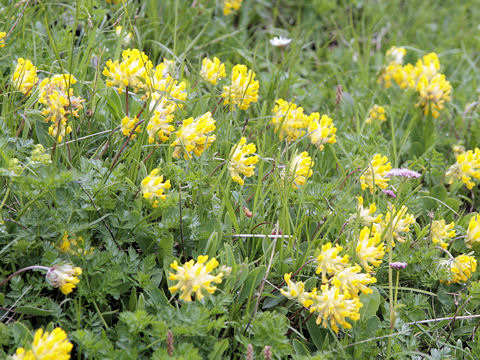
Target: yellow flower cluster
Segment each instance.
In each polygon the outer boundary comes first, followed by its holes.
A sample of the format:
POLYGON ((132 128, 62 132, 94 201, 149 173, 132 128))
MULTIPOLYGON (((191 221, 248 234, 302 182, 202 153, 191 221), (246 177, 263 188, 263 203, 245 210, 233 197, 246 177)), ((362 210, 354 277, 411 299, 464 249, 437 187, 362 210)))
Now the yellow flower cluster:
POLYGON ((474 244, 478 244, 480 241, 480 214, 475 214, 470 220, 467 231, 467 235, 465 239, 465 241, 467 248, 471 249, 474 244))
POLYGON ((447 225, 444 219, 440 219, 442 220, 437 220, 432 222, 431 230, 432 242, 437 245, 438 245, 444 249, 447 249, 449 245, 447 241, 455 236, 456 234, 455 230, 453 230, 455 225, 453 221, 447 225))
POLYGON ((88 255, 93 254, 94 249, 90 248, 88 252, 84 247, 85 241, 81 236, 70 236, 66 231, 61 239, 60 243, 59 248, 61 252, 70 254, 75 255, 88 255))
POLYGON ((456 283, 466 282, 472 275, 476 270, 477 265, 477 261, 474 256, 470 256, 462 254, 453 259, 448 261, 449 269, 451 276, 451 278, 446 281, 447 284, 456 283))
POLYGON ((275 125, 275 129, 279 136, 280 140, 286 138, 289 143, 299 138, 304 135, 309 124, 309 117, 304 113, 304 109, 291 102, 288 102, 282 99, 277 99, 276 104, 273 110, 273 114, 271 122, 275 125))
POLYGON ((384 244, 381 240, 381 233, 375 232, 374 227, 372 231, 373 233, 370 238, 370 229, 364 226, 360 233, 360 234, 356 249, 356 254, 358 259, 360 263, 367 272, 372 272, 374 267, 378 267, 380 265, 383 258, 385 254, 384 244))
POLYGON ((127 49, 122 52, 122 62, 117 61, 108 60, 102 74, 107 78, 106 85, 110 87, 115 87, 119 93, 122 93, 126 87, 129 87, 136 92, 140 89, 145 87, 145 83, 142 78, 151 70, 153 66, 147 55, 137 49, 127 49))
POLYGON ((166 200, 166 196, 163 191, 171 187, 170 179, 163 182, 163 175, 158 175, 160 171, 158 168, 154 168, 148 176, 143 179, 141 185, 141 190, 144 198, 150 200, 154 200, 152 205, 154 208, 158 206, 158 200, 155 198, 159 198, 162 200, 166 200))
POLYGON ((218 80, 226 76, 225 69, 225 65, 216 57, 214 57, 213 61, 205 57, 202 61, 202 66, 200 72, 201 77, 206 81, 211 83, 212 85, 216 85, 218 80))
POLYGON ((386 173, 391 170, 391 165, 387 157, 379 154, 375 154, 373 158, 369 163, 367 168, 360 178, 361 185, 362 191, 369 187, 372 193, 376 185, 382 189, 386 189, 388 185, 390 179, 386 177, 386 173))
POLYGON ((151 95, 149 110, 152 115, 150 118, 147 126, 147 130, 149 138, 149 143, 153 143, 157 141, 164 142, 168 141, 171 134, 175 129, 173 125, 171 124, 174 118, 173 112, 178 108, 175 103, 166 99, 164 95, 156 92, 151 95))
POLYGON ((223 2, 223 14, 225 15, 229 15, 233 12, 231 11, 236 11, 240 9, 243 0, 222 0, 223 2))
POLYGON ((74 267, 68 264, 63 264, 59 265, 56 265, 50 268, 47 273, 46 278, 49 284, 54 287, 59 288, 64 295, 71 293, 75 287, 79 282, 78 276, 82 274, 82 269, 79 267, 74 267))
POLYGON ((398 48, 393 45, 386 53, 386 58, 389 64, 383 69, 381 74, 377 82, 379 83, 383 83, 386 88, 390 88, 392 84, 392 81, 397 81, 398 74, 402 72, 403 57, 405 56, 406 52, 405 48, 402 47, 398 48))
POLYGON ((216 140, 216 136, 210 133, 215 130, 215 121, 212 116, 211 112, 208 112, 195 119, 191 118, 184 120, 182 126, 176 133, 176 140, 170 145, 175 148, 175 149, 172 155, 175 158, 179 158, 182 153, 183 153, 185 159, 191 158, 192 151, 196 156, 200 156, 206 148, 207 148, 216 140))
POLYGON ((42 112, 41 112, 47 122, 53 123, 49 128, 49 132, 58 142, 62 141, 63 137, 72 131, 71 127, 67 124, 68 116, 78 117, 78 111, 83 108, 82 104, 85 100, 80 97, 73 96, 73 89, 71 85, 75 84, 76 80, 74 76, 69 74, 59 74, 49 78, 44 78, 40 84, 40 94, 39 103, 45 106, 42 112))
MULTIPOLYGON (((376 231, 382 234, 386 229, 387 231, 391 230, 393 234, 393 238, 401 242, 405 242, 405 239, 401 237, 399 233, 406 233, 410 231, 410 225, 415 223, 415 217, 412 215, 407 213, 408 209, 404 204, 397 212, 393 204, 387 212, 384 220, 376 227, 376 231)), ((396 246, 395 245, 392 238, 392 246, 396 246)))
POLYGON ((255 73, 248 69, 245 65, 238 64, 233 67, 231 75, 231 85, 223 87, 222 97, 224 98, 224 105, 229 104, 240 107, 243 110, 247 110, 251 104, 258 101, 259 82, 255 78, 255 73))
POLYGON ((311 114, 308 118, 308 131, 310 139, 312 144, 316 146, 321 150, 323 150, 326 143, 331 143, 331 144, 336 142, 336 128, 333 123, 332 119, 326 115, 322 115, 320 119, 320 114, 316 112, 311 114))
POLYGON ((152 97, 155 92, 159 93, 163 97, 172 102, 177 106, 181 108, 183 106, 182 102, 186 100, 188 95, 186 91, 186 82, 180 82, 173 77, 174 73, 174 62, 170 60, 164 59, 153 71, 147 70, 142 75, 144 79, 146 95, 152 97))
POLYGON ((38 82, 37 72, 37 68, 27 59, 19 58, 12 78, 12 84, 13 88, 23 93, 24 95, 29 96, 33 88, 38 82))
MULTIPOLYGON (((431 112, 434 118, 438 118, 445 102, 451 101, 451 84, 446 80, 445 75, 439 73, 440 63, 436 53, 430 53, 419 59, 415 65, 409 64, 402 66, 405 49, 401 52, 396 48, 391 48, 396 49, 389 54, 396 59, 391 60, 380 76, 379 81, 385 84, 385 87, 390 87, 393 79, 401 89, 412 89, 417 91, 419 95, 419 100, 416 106, 422 108, 425 116, 431 112)), ((390 56, 387 51, 387 58, 390 56)))
MULTIPOLYGON (((303 282, 291 282, 291 274, 285 274, 284 279, 289 289, 281 291, 282 295, 298 302, 303 306, 309 309, 311 313, 317 313, 316 323, 326 327, 330 326, 336 333, 339 329, 339 325, 347 329, 352 327, 346 320, 347 318, 355 321, 360 318, 359 310, 362 305, 359 299, 359 293, 367 294, 372 292, 368 285, 375 283, 376 278, 367 273, 362 273, 359 264, 350 265, 348 255, 340 256, 339 253, 344 249, 338 244, 334 246, 330 243, 326 243, 322 247, 321 251, 317 258, 317 274, 322 273, 322 279, 321 292, 317 292, 317 287, 310 292, 306 292, 303 282)), ((377 264, 382 261, 380 256, 369 250, 365 252, 365 261, 377 264)), ((372 248, 376 245, 372 243, 372 248)), ((368 233, 366 236, 368 241, 368 233)))
POLYGON ((213 294, 217 288, 211 285, 212 282, 218 284, 222 282, 223 273, 221 272, 214 276, 215 275, 210 274, 218 265, 218 261, 214 258, 210 259, 207 263, 208 255, 199 255, 196 262, 192 259, 181 266, 179 266, 176 260, 170 265, 176 272, 176 274, 169 272, 169 280, 174 280, 178 282, 168 289, 173 293, 179 291, 181 292, 180 299, 188 302, 192 301, 192 293, 195 293, 196 300, 201 300, 204 296, 202 290, 206 290, 209 294, 213 294))
POLYGON ((0 48, 3 48, 5 45, 4 41, 6 36, 6 32, 0 32, 0 48))
POLYGON ((280 175, 284 184, 292 183, 293 188, 298 188, 298 186, 302 186, 306 184, 306 179, 312 176, 313 172, 312 168, 313 168, 314 163, 311 158, 306 151, 299 154, 295 154, 292 160, 287 166, 288 170, 286 169, 283 170, 280 175))
POLYGON ((466 185, 468 189, 472 189, 475 184, 472 180, 472 178, 476 179, 480 179, 480 149, 476 147, 474 151, 470 150, 461 153, 457 155, 456 159, 456 163, 449 168, 446 173, 446 177, 451 185, 455 179, 460 179, 466 185))
POLYGON ((358 218, 361 225, 367 226, 369 227, 373 224, 379 224, 382 219, 382 214, 375 216, 374 215, 377 209, 375 203, 372 203, 368 208, 364 207, 364 200, 362 196, 357 197, 358 202, 357 209, 357 214, 352 214, 352 218, 358 218))
POLYGON ((369 115, 366 121, 367 124, 371 123, 378 119, 379 121, 384 122, 386 121, 385 109, 381 106, 374 104, 372 108, 369 111, 369 115))
POLYGON ((130 136, 130 134, 133 130, 133 133, 131 137, 133 140, 136 136, 135 132, 136 133, 140 133, 140 126, 136 126, 136 125, 139 121, 140 120, 136 117, 132 118, 126 116, 122 119, 120 128, 124 136, 130 136))
POLYGON ((45 165, 47 165, 51 163, 51 158, 50 154, 46 153, 46 151, 43 145, 41 144, 36 144, 34 148, 31 153, 30 160, 30 162, 34 164, 37 163, 41 163, 45 165))
POLYGON ((246 138, 242 137, 239 143, 235 145, 232 149, 230 153, 230 157, 228 167, 232 180, 238 183, 243 186, 245 181, 239 176, 242 174, 247 177, 251 177, 254 173, 255 165, 259 159, 257 155, 247 156, 256 153, 256 148, 255 144, 251 143, 246 145, 246 138))
POLYGON ((29 350, 25 350, 24 348, 18 348, 13 356, 13 360, 66 360, 70 359, 70 353, 73 347, 72 343, 68 341, 67 335, 65 331, 59 327, 54 329, 51 333, 47 332, 43 332, 43 329, 39 329, 35 332, 33 341, 29 350))

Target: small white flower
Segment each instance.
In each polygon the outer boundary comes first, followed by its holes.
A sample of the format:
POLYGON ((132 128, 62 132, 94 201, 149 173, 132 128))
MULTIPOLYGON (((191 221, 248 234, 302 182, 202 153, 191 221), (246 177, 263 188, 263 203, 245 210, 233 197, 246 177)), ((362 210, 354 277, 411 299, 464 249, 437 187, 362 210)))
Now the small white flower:
POLYGON ((279 36, 281 37, 275 37, 272 39, 270 39, 270 42, 272 46, 279 47, 285 47, 289 45, 291 43, 292 39, 279 36))

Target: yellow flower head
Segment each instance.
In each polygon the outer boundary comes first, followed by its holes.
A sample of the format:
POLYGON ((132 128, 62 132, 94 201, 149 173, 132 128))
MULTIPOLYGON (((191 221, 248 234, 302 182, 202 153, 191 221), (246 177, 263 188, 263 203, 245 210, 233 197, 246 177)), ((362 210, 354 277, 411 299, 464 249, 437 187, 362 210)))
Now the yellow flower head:
POLYGON ((202 67, 200 71, 200 75, 204 80, 209 82, 214 85, 216 85, 218 80, 226 76, 225 69, 225 65, 216 57, 214 57, 213 61, 205 57, 202 62, 202 67))
POLYGON ((79 282, 79 280, 77 276, 82 274, 82 269, 79 267, 74 267, 68 264, 62 264, 51 267, 47 273, 46 278, 49 284, 54 287, 60 288, 61 292, 66 295, 72 292, 75 287, 79 282))
POLYGON ((437 220, 432 222, 431 232, 432 238, 432 242, 437 245, 441 246, 443 249, 447 249, 449 245, 447 241, 451 238, 453 238, 456 234, 455 230, 453 230, 455 224, 452 222, 447 225, 444 219, 440 219, 442 220, 437 220))
POLYGON ((170 146, 176 147, 172 155, 175 158, 179 158, 183 152, 185 159, 191 158, 192 151, 196 156, 200 156, 206 148, 208 148, 216 139, 215 135, 210 133, 215 130, 215 121, 212 116, 211 112, 208 112, 195 119, 191 118, 184 120, 182 126, 176 133, 176 139, 170 146))
POLYGON ((476 147, 474 151, 470 150, 459 154, 456 159, 456 163, 450 167, 446 173, 446 177, 449 179, 449 183, 452 184, 454 180, 459 179, 466 185, 468 189, 472 189, 475 185, 471 178, 480 179, 480 149, 476 147))
POLYGON ((145 85, 142 79, 145 73, 147 73, 151 70, 153 66, 147 55, 137 49, 127 49, 122 52, 122 62, 117 61, 108 60, 102 74, 107 77, 106 85, 110 87, 115 87, 120 94, 127 86, 131 88, 136 92, 145 85))
POLYGON ((374 216, 377 209, 375 203, 373 203, 367 208, 364 207, 364 200, 362 196, 357 197, 358 202, 357 209, 357 214, 352 214, 353 219, 358 217, 361 225, 367 226, 371 226, 372 224, 376 224, 381 223, 382 215, 374 216))
POLYGON ((232 12, 232 10, 235 11, 239 10, 242 4, 242 1, 244 0, 222 0, 223 4, 223 14, 226 15, 230 15, 232 12))
POLYGON ((313 302, 310 297, 310 293, 304 291, 304 283, 300 281, 296 283, 291 280, 291 273, 286 273, 288 274, 284 274, 284 279, 288 286, 288 290, 286 291, 282 289, 280 290, 281 294, 291 300, 295 300, 305 307, 308 308, 313 302))
POLYGON ((181 266, 179 266, 176 260, 170 265, 176 272, 177 274, 169 273, 169 279, 179 281, 175 285, 170 287, 169 290, 173 293, 179 291, 181 292, 180 299, 188 302, 192 301, 192 293, 194 292, 197 300, 201 300, 203 298, 202 289, 205 289, 209 294, 213 294, 217 287, 211 285, 211 281, 218 284, 222 282, 223 273, 220 273, 214 276, 209 273, 218 266, 218 261, 214 258, 210 259, 207 263, 208 255, 203 256, 199 255, 196 264, 193 259, 181 266))
POLYGON ((450 93, 452 88, 450 83, 446 79, 444 74, 438 74, 429 80, 426 75, 422 75, 418 80, 417 86, 417 90, 419 93, 419 102, 415 105, 418 107, 422 107, 425 117, 431 111, 433 118, 438 118, 442 109, 444 108, 445 101, 451 101, 450 93))
POLYGON ((322 246, 321 252, 317 258, 317 266, 316 273, 318 274, 322 273, 322 282, 327 282, 327 278, 326 275, 333 275, 338 272, 344 269, 348 263, 348 254, 341 257, 338 254, 344 249, 337 244, 333 247, 331 241, 322 246))
POLYGON ((79 256, 80 255, 86 255, 93 254, 94 249, 92 247, 87 251, 84 247, 85 243, 84 239, 80 236, 76 237, 77 236, 70 236, 66 231, 61 239, 61 241, 58 247, 62 253, 66 253, 75 255, 79 256))
POLYGON ((384 244, 381 240, 381 233, 377 232, 373 233, 370 238, 370 229, 364 226, 360 233, 359 239, 357 244, 356 251, 357 257, 360 263, 367 272, 373 271, 373 267, 377 267, 380 265, 385 254, 384 244), (372 264, 373 266, 369 265, 372 264))
POLYGON ((224 98, 224 105, 232 103, 233 106, 239 106, 243 110, 247 110, 251 104, 258 101, 259 82, 255 78, 255 73, 248 69, 245 65, 238 64, 233 67, 231 77, 231 82, 230 86, 224 86, 223 89, 222 96, 224 98))
POLYGON ((385 177, 386 173, 391 170, 391 165, 386 156, 381 156, 380 154, 376 154, 368 165, 366 171, 362 174, 360 178, 361 185, 362 191, 369 187, 372 193, 376 185, 382 189, 386 189, 388 185, 389 178, 385 177))
POLYGON ((155 92, 151 97, 149 109, 152 116, 149 120, 147 127, 147 131, 149 136, 149 143, 153 143, 157 141, 164 142, 168 141, 171 134, 175 129, 171 123, 174 118, 173 112, 175 111, 177 107, 175 103, 166 99, 162 94, 155 92))
POLYGON ((0 32, 0 48, 3 48, 5 45, 4 40, 6 36, 6 33, 4 32, 0 32))
POLYGON ((19 58, 12 79, 12 85, 15 89, 20 91, 27 96, 31 94, 32 89, 38 82, 37 72, 37 68, 27 59, 19 58))
POLYGON ((23 348, 18 348, 13 356, 13 360, 66 360, 70 359, 70 353, 73 347, 72 343, 68 341, 66 332, 59 327, 54 329, 51 333, 47 332, 44 333, 42 329, 38 329, 35 334, 33 342, 31 345, 31 349, 27 351, 23 348))
POLYGON ((312 113, 308 118, 308 131, 310 139, 312 144, 316 146, 321 150, 325 149, 324 148, 324 144, 328 143, 332 144, 336 142, 336 128, 333 123, 331 118, 326 115, 322 115, 320 119, 319 113, 312 113))
POLYGON ((437 75, 440 68, 440 64, 439 59, 437 54, 433 52, 423 56, 422 59, 418 60, 415 66, 414 74, 415 74, 417 81, 421 76, 425 76, 429 81, 437 75))
MULTIPOLYGON (((276 104, 273 110, 272 124, 275 124, 275 130, 278 134, 280 139, 282 140, 286 138, 288 142, 296 140, 305 134, 305 130, 309 125, 309 117, 304 113, 304 109, 291 102, 288 102, 282 99, 277 99, 276 104)), ((320 126, 317 119, 316 123, 317 127, 315 128, 315 124, 312 125, 312 131, 318 129, 320 126)), ((315 116, 312 116, 311 120, 315 122, 315 116)), ((316 138, 321 137, 321 133, 316 135, 316 138)))
POLYGON ((392 46, 388 51, 387 49, 386 55, 387 61, 390 63, 395 63, 401 65, 403 64, 403 59, 406 54, 406 49, 402 47, 400 47, 392 46))
MULTIPOLYGON (((408 209, 406 206, 402 206, 400 210, 397 211, 393 205, 387 213, 383 222, 377 226, 377 231, 382 234, 386 229, 391 227, 393 233, 393 237, 397 240, 401 242, 405 242, 405 239, 401 237, 399 233, 405 233, 410 231, 410 225, 415 223, 415 217, 412 215, 407 213, 408 209)), ((392 246, 396 246, 395 245, 392 238, 392 246)))
POLYGON ((362 305, 358 297, 353 297, 353 299, 349 293, 343 293, 341 290, 341 284, 338 280, 334 280, 331 285, 325 284, 321 286, 321 293, 316 294, 316 291, 312 291, 311 295, 313 303, 310 307, 310 312, 319 313, 316 322, 317 324, 327 328, 330 323, 331 328, 336 332, 339 330, 338 325, 350 330, 351 326, 346 320, 348 318, 355 321, 360 318, 359 310, 362 305))
POLYGON ((144 199, 154 200, 152 207, 158 207, 158 200, 155 198, 159 198, 162 200, 166 200, 166 196, 163 191, 171 187, 170 179, 163 182, 163 175, 158 175, 160 170, 158 168, 154 168, 148 176, 143 179, 141 185, 141 189, 144 199))
POLYGON ((306 151, 302 153, 295 155, 291 161, 287 166, 288 169, 283 170, 280 175, 283 182, 292 183, 293 188, 298 188, 298 186, 302 186, 306 184, 306 179, 312 176, 313 172, 312 168, 314 163, 306 151))
POLYGON ((379 121, 384 122, 386 121, 385 109, 381 106, 374 104, 372 108, 369 111, 369 115, 367 119, 366 118, 366 123, 371 123, 378 119, 379 121))
POLYGON ((468 249, 472 248, 472 245, 476 244, 480 242, 480 214, 476 214, 476 215, 472 217, 469 223, 467 231, 467 235, 465 239, 465 242, 468 249))
POLYGON ((470 256, 463 254, 454 258, 453 260, 449 261, 449 269, 451 277, 448 281, 447 279, 447 284, 455 283, 459 283, 466 282, 472 275, 476 270, 477 265, 477 261, 474 256, 470 256))
POLYGON ((139 119, 137 117, 131 118, 127 116, 126 116, 122 119, 121 124, 121 131, 124 136, 129 136, 133 129, 134 134, 131 137, 131 139, 135 139, 136 135, 135 133, 139 133, 141 129, 140 130, 140 126, 134 126, 138 123, 139 119))
POLYGON ((171 101, 181 108, 183 107, 183 103, 187 98, 188 95, 186 91, 186 83, 182 81, 180 82, 175 79, 172 75, 174 72, 174 62, 166 59, 165 59, 152 71, 145 71, 143 75, 147 97, 155 92, 160 94, 167 100, 171 101))
POLYGON ((254 173, 255 165, 259 159, 257 155, 249 156, 255 153, 256 149, 255 144, 251 143, 246 146, 246 137, 241 137, 240 142, 233 147, 230 153, 230 157, 228 167, 232 180, 238 183, 243 186, 244 180, 239 176, 242 174, 247 177, 251 177, 254 173))
POLYGON ((353 266, 347 267, 340 271, 336 273, 333 280, 337 279, 345 293, 349 293, 352 297, 357 296, 359 292, 366 294, 372 293, 371 289, 366 286, 376 282, 376 278, 371 276, 370 274, 361 273, 361 268, 357 263, 353 266))

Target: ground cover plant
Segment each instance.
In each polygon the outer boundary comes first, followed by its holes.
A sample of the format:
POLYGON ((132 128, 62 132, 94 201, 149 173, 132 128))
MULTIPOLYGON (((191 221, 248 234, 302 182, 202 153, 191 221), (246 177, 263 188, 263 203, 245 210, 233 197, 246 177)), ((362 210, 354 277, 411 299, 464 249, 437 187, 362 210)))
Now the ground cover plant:
POLYGON ((191 0, 78 0, 74 1, 2 0, 0 10, 0 358, 23 359, 473 359, 479 358, 480 290, 477 267, 480 238, 479 190, 480 170, 480 119, 478 111, 479 11, 475 1, 191 0))

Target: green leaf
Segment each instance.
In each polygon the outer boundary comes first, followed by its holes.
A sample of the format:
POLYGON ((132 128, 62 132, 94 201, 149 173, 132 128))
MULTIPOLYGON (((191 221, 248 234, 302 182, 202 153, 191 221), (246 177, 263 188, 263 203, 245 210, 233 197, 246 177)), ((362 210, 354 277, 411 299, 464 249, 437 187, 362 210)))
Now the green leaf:
POLYGON ((309 355, 310 353, 310 352, 306 346, 303 343, 296 339, 293 339, 293 346, 296 354, 299 355, 309 355))
POLYGON ((328 335, 328 331, 325 329, 316 324, 316 321, 314 317, 311 317, 307 322, 306 324, 311 338, 318 350, 322 350, 324 341, 328 335))
POLYGON ((223 354, 227 349, 229 345, 228 339, 223 339, 223 340, 214 344, 214 348, 213 349, 208 356, 208 359, 217 360, 219 360, 223 358, 222 356, 223 354))
POLYGON ((360 301, 363 305, 359 311, 360 315, 360 319, 366 320, 375 315, 380 305, 380 295, 378 291, 375 287, 371 287, 373 293, 367 294, 360 294, 360 301))
POLYGON ((252 296, 256 288, 259 284, 263 278, 266 272, 266 267, 267 266, 263 265, 251 271, 250 271, 245 281, 242 289, 238 297, 237 302, 241 303, 252 296))
POLYGON ((53 311, 34 307, 32 306, 20 306, 16 308, 15 307, 15 311, 22 314, 40 316, 51 316, 53 313, 53 311))

